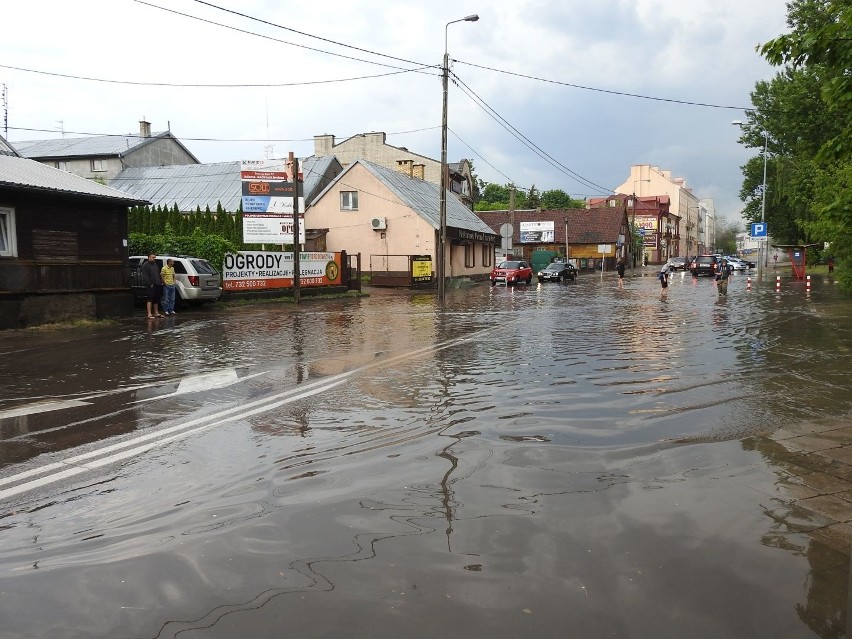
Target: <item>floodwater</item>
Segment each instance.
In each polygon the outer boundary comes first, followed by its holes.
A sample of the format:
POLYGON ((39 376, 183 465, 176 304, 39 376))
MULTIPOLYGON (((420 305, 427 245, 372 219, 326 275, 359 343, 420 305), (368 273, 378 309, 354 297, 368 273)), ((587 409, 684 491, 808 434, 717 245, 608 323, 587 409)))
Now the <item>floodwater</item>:
POLYGON ((432 292, 377 290, 361 299, 305 301, 299 308, 269 304, 195 310, 150 323, 140 316, 106 328, 0 333, 0 634, 3 638, 396 637, 835 637, 852 636, 850 550, 814 534, 828 523, 793 506, 786 482, 790 457, 769 435, 806 424, 849 425, 852 304, 829 279, 814 279, 812 291, 787 279, 776 293, 774 279, 747 287, 746 275, 734 275, 726 298, 718 298, 713 281, 676 274, 665 297, 647 270, 617 288, 611 275, 585 274, 575 284, 451 289, 441 311, 432 292))

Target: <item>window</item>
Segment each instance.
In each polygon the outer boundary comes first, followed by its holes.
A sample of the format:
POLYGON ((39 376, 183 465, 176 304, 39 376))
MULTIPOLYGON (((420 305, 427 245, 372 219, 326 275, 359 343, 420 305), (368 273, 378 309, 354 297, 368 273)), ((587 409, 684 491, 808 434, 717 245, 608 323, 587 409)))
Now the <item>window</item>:
POLYGON ((475 266, 475 247, 472 243, 465 245, 465 268, 471 268, 475 266))
POLYGON ((94 172, 99 172, 106 171, 106 161, 103 159, 91 159, 91 170, 94 172))
POLYGON ((0 207, 0 257, 17 257, 16 237, 14 209, 0 207))
POLYGON ((492 258, 494 249, 492 245, 484 244, 482 246, 482 265, 485 267, 490 267, 492 264, 492 258))
POLYGON ((358 210, 358 191, 340 191, 341 201, 341 210, 358 210))
POLYGON ((68 162, 66 161, 55 161, 54 163, 54 167, 59 170, 68 171, 68 162))

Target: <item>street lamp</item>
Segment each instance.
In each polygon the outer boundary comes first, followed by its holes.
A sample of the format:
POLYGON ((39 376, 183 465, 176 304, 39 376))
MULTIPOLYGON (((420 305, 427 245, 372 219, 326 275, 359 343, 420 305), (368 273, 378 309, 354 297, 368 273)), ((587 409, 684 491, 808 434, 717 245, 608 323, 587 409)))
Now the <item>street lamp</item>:
POLYGON ((635 231, 636 199, 636 185, 640 182, 651 182, 651 179, 638 179, 633 181, 632 210, 632 216, 630 232, 632 257, 631 262, 631 272, 635 277, 635 265, 636 259, 635 248, 635 231))
POLYGON ((442 69, 443 100, 442 111, 442 131, 439 224, 439 244, 437 256, 438 290, 439 303, 443 305, 445 298, 445 279, 446 269, 445 265, 447 224, 446 213, 446 196, 448 171, 447 164, 447 130, 448 94, 448 71, 449 63, 447 41, 448 26, 453 23, 465 21, 474 22, 479 19, 479 15, 473 14, 460 19, 448 22, 445 26, 445 46, 442 69))
MULTIPOLYGON (((761 224, 765 223, 765 212, 767 181, 768 130, 763 129, 764 140, 763 161, 763 179, 761 191, 762 192, 761 213, 761 224)), ((759 243, 758 252, 758 264, 765 268, 768 264, 768 245, 765 250, 763 247, 764 242, 762 238, 759 243), (764 255, 762 260, 761 253, 764 255)), ((739 120, 734 120, 730 123, 735 126, 743 127, 743 122, 739 120)), ((761 274, 759 267, 758 276, 761 274)), ((765 241, 768 243, 768 236, 765 241)))

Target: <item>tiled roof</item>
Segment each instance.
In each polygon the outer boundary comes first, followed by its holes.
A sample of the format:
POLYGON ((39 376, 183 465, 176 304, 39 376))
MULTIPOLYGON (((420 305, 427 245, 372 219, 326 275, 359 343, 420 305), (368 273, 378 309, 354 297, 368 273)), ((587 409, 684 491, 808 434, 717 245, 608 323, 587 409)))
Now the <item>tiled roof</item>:
MULTIPOLYGON (((409 176, 399 171, 381 166, 364 160, 358 160, 350 165, 340 178, 357 165, 361 165, 373 174, 410 208, 416 212, 435 229, 440 229, 440 189, 439 185, 409 176)), ((493 233, 491 228, 449 191, 446 193, 446 212, 447 226, 462 229, 487 233, 493 233)))
POLYGON ((0 154, 0 187, 31 191, 46 191, 113 200, 129 204, 141 204, 145 202, 126 193, 64 171, 59 170, 29 159, 0 154))
MULTIPOLYGON (((569 244, 593 244, 616 243, 621 232, 625 212, 620 208, 600 208, 584 209, 520 210, 514 211, 513 243, 520 239, 520 223, 535 221, 554 221, 554 243, 561 244, 565 242, 565 218, 568 218, 569 244)), ((492 232, 499 234, 502 224, 509 223, 512 218, 509 211, 479 211, 474 213, 493 230, 492 232)))
POLYGON ((76 157, 122 156, 134 150, 159 139, 170 138, 181 144, 169 131, 152 133, 149 137, 143 137, 138 134, 94 136, 85 137, 15 142, 14 146, 23 157, 38 159, 69 158, 76 157))
MULTIPOLYGON (((220 202, 224 211, 235 212, 239 210, 242 199, 242 189, 239 160, 222 163, 126 168, 110 181, 109 185, 149 201, 155 206, 166 206, 170 208, 177 204, 179 210, 189 212, 209 207, 214 212, 220 202)), ((322 184, 322 179, 336 159, 332 156, 319 157, 311 156, 300 161, 300 170, 304 176, 304 191, 306 205, 310 203, 322 184)))

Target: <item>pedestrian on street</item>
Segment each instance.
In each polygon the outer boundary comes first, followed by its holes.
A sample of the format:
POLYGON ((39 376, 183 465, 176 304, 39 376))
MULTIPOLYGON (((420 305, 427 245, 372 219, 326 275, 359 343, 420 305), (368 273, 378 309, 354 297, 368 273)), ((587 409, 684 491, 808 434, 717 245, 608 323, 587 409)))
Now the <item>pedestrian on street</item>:
POLYGON ((146 287, 148 320, 157 317, 164 317, 159 311, 159 305, 162 294, 162 278, 160 274, 160 269, 156 262, 156 255, 152 253, 148 255, 148 260, 142 265, 141 270, 143 285, 146 287))
POLYGON ((730 270, 727 260, 723 259, 717 264, 716 273, 717 291, 719 296, 727 295, 728 281, 730 270))
POLYGON ((778 269, 777 268, 778 254, 776 253, 775 252, 773 256, 774 264, 774 268, 778 269))
POLYGON ((176 314, 174 310, 176 293, 175 288, 175 276, 174 263, 173 259, 168 258, 160 273, 163 284, 163 291, 161 303, 161 307, 166 316, 172 315, 176 314))
POLYGON ((834 272, 834 264, 835 264, 833 256, 830 256, 827 261, 828 267, 828 271, 830 274, 834 272))
POLYGON ((618 287, 623 289, 623 284, 625 272, 625 266, 624 259, 620 258, 617 263, 616 267, 618 278, 618 287))
POLYGON ((661 285, 661 294, 666 294, 667 292, 669 271, 670 271, 670 266, 667 261, 662 267, 658 275, 659 280, 661 285))

